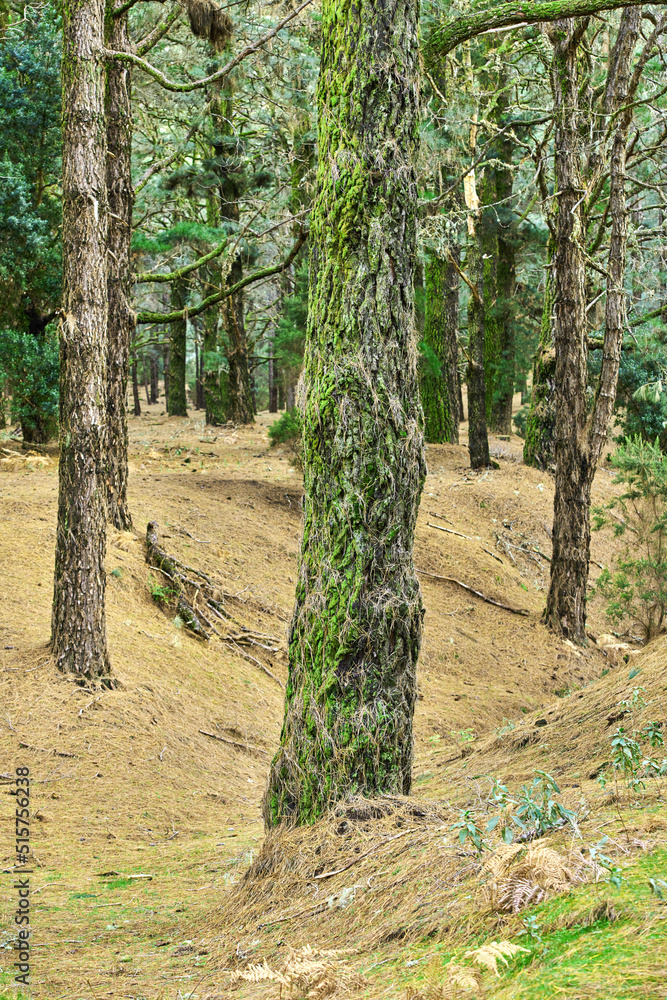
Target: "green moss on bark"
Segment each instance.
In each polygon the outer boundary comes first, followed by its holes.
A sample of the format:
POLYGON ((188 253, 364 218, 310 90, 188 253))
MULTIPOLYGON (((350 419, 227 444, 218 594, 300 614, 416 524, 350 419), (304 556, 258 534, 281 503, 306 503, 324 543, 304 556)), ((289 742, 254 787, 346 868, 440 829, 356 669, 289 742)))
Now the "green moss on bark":
POLYGON ((430 443, 458 443, 457 325, 458 303, 458 281, 453 266, 442 257, 432 254, 427 259, 425 271, 425 294, 426 301, 424 330, 425 358, 422 364, 421 381, 421 396, 424 413, 424 439, 430 443))
POLYGON ((425 474, 418 389, 413 299, 417 204, 414 165, 418 138, 418 8, 412 0, 400 0, 390 8, 362 0, 325 0, 322 12, 322 58, 319 88, 319 157, 317 193, 311 225, 311 290, 305 363, 304 442, 305 519, 295 609, 289 636, 289 675, 281 745, 271 767, 263 811, 267 824, 312 822, 335 800, 349 793, 407 792, 411 786, 412 722, 416 692, 416 664, 421 638, 422 603, 412 561, 415 520, 425 474))

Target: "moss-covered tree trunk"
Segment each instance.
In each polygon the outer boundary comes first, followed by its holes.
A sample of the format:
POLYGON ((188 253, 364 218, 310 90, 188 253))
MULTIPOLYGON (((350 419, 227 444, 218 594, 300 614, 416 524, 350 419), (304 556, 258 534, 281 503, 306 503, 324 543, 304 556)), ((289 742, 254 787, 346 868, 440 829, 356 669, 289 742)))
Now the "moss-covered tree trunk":
MULTIPOLYGON (((170 325, 169 340, 168 398, 167 411, 170 416, 178 416, 187 417, 186 377, 187 319, 184 318, 170 325)), ((187 283, 185 279, 178 278, 171 282, 171 307, 173 311, 185 309, 187 302, 187 283)))
POLYGON ((104 444, 107 319, 107 257, 106 132, 104 110, 104 69, 103 56, 104 0, 65 0, 63 7, 62 110, 63 130, 62 167, 63 217, 63 311, 60 341, 60 443, 59 486, 52 630, 52 646, 58 668, 85 683, 109 683, 110 667, 106 641, 105 598, 106 497, 104 444))
POLYGON ((409 792, 411 782, 413 713, 416 691, 416 663, 421 640, 422 602, 412 560, 415 520, 425 474, 418 389, 417 356, 413 303, 417 195, 414 169, 419 123, 418 4, 411 0, 382 5, 366 0, 323 0, 321 73, 318 87, 319 157, 316 200, 311 223, 311 286, 305 366, 304 449, 305 520, 295 607, 289 635, 289 675, 280 748, 272 763, 263 809, 267 824, 312 821, 335 800, 349 793, 409 792))
POLYGON ((533 384, 527 421, 523 457, 525 463, 549 472, 555 469, 556 378, 556 359, 554 343, 553 326, 554 315, 553 240, 550 239, 547 249, 547 264, 542 319, 539 345, 533 367, 533 384))
POLYGON ((452 263, 432 252, 427 258, 425 269, 425 313, 423 339, 426 346, 425 356, 422 361, 421 382, 421 396, 424 413, 424 439, 430 443, 458 443, 458 386, 457 382, 458 282, 452 263))
MULTIPOLYGON (((129 352, 132 329, 130 249, 134 195, 131 176, 132 116, 131 105, 131 66, 125 63, 110 60, 107 65, 106 88, 107 165, 106 179, 109 210, 108 233, 108 273, 107 282, 108 304, 107 363, 107 495, 108 521, 118 529, 129 530, 132 526, 127 494, 128 480, 128 435, 126 401, 129 365, 129 352)), ((114 8, 121 5, 119 0, 107 0, 105 33, 107 47, 117 51, 129 51, 131 47, 128 34, 127 13, 114 18, 114 8)))

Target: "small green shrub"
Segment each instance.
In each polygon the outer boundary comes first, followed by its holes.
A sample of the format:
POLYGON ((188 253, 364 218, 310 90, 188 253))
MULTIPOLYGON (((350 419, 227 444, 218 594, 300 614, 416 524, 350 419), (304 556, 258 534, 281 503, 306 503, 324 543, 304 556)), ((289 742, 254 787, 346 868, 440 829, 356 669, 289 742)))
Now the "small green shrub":
POLYGON ((615 623, 627 622, 640 628, 643 641, 648 642, 667 628, 667 457, 662 454, 658 442, 649 443, 636 436, 621 446, 611 459, 611 464, 618 470, 614 481, 625 486, 625 490, 603 507, 593 508, 593 530, 611 526, 614 536, 625 539, 625 547, 615 561, 613 569, 605 568, 592 591, 608 600, 606 614, 615 623))
POLYGON ((291 453, 294 463, 297 467, 303 468, 302 422, 296 410, 286 410, 280 418, 269 427, 268 432, 271 448, 280 445, 286 446, 291 453))

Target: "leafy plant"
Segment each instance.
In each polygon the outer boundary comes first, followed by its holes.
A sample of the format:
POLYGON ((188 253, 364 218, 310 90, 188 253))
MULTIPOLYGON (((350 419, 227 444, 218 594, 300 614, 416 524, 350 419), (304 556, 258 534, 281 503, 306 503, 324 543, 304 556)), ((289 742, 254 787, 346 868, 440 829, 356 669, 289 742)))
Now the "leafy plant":
POLYGON ((607 880, 616 888, 620 888, 622 881, 622 875, 621 870, 612 859, 601 851, 608 841, 609 837, 605 836, 595 845, 588 848, 591 861, 596 869, 604 869, 607 873, 607 880))
POLYGON ((286 445, 290 451, 295 464, 301 469, 303 462, 302 427, 300 416, 295 410, 286 410, 280 418, 269 427, 268 432, 271 447, 279 445, 286 445))
POLYGON ((530 786, 524 785, 517 797, 511 794, 505 785, 494 780, 489 798, 489 802, 502 808, 503 812, 497 821, 502 824, 501 834, 505 843, 511 844, 517 831, 527 839, 533 839, 541 837, 550 830, 567 822, 577 831, 576 815, 554 797, 560 793, 560 789, 553 777, 545 772, 538 770, 530 786))
POLYGON ((152 597, 161 607, 167 607, 173 599, 178 593, 175 588, 171 587, 167 584, 158 581, 153 575, 149 573, 148 578, 148 587, 152 597))
MULTIPOLYGON (((486 846, 484 839, 484 833, 477 825, 473 811, 469 809, 465 809, 460 812, 459 820, 450 827, 452 831, 458 831, 458 837, 461 844, 465 844, 466 840, 470 840, 480 855, 486 846)), ((485 832, 490 832, 495 824, 491 825, 491 820, 485 832)))
POLYGON ((641 629, 643 641, 648 642, 667 627, 667 458, 662 454, 658 442, 650 443, 636 437, 620 447, 610 461, 618 471, 614 481, 625 486, 624 491, 603 507, 594 508, 594 531, 611 525, 615 537, 625 539, 625 547, 617 559, 614 571, 606 568, 599 577, 594 591, 608 600, 606 613, 613 622, 619 623, 627 620, 641 629))

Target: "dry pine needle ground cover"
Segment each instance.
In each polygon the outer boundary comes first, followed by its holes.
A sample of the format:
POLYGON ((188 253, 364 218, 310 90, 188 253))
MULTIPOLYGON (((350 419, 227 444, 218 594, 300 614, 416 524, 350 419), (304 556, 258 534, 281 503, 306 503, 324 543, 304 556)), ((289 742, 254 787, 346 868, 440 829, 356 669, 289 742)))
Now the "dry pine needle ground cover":
MULTIPOLYGON (((32 774, 33 926, 32 991, 39 998, 279 996, 455 996, 664 998, 667 994, 666 908, 647 890, 648 877, 665 878, 666 813, 656 781, 636 795, 600 789, 594 778, 609 755, 609 736, 619 724, 665 719, 666 644, 659 639, 643 654, 592 645, 582 652, 548 634, 539 621, 550 564, 551 478, 521 465, 519 439, 493 443, 500 469, 472 475, 464 447, 429 447, 429 473, 419 516, 415 556, 427 609, 417 705, 414 797, 347 804, 312 828, 264 836, 258 812, 267 769, 279 735, 286 668, 285 637, 293 595, 301 518, 301 481, 288 456, 267 448, 268 413, 249 428, 205 429, 200 418, 167 419, 158 404, 131 422, 131 504, 136 532, 110 532, 107 556, 109 644, 119 687, 109 692, 88 691, 55 674, 48 647, 57 489, 56 457, 22 460, 19 445, 6 439, 0 481, 0 859, 4 871, 0 910, 0 988, 13 996, 13 808, 9 779, 17 765, 29 765, 32 774), (538 842, 552 857, 526 844, 498 875, 450 830, 464 806, 486 818, 491 775, 515 790, 541 768, 558 778, 564 803, 582 814, 580 840, 563 829, 538 842), (227 617, 220 639, 196 641, 160 603, 159 574, 145 565, 145 530, 157 520, 164 549, 211 576, 227 617), (500 876, 537 885, 530 904, 518 912, 499 912, 490 904, 500 876), (608 835, 606 852, 628 875, 616 890, 592 866, 587 847, 608 835), (639 685, 647 690, 625 720, 618 706, 639 685), (541 928, 526 935, 526 914, 533 915, 541 928), (489 604, 458 584, 464 584, 498 603, 489 604), (651 947, 635 946, 638 933, 651 947)), ((593 577, 610 556, 608 539, 595 535, 593 577)), ((597 638, 609 630, 601 608, 593 602, 589 625, 597 638)), ((596 503, 612 495, 611 477, 603 469, 595 481, 596 503)))

